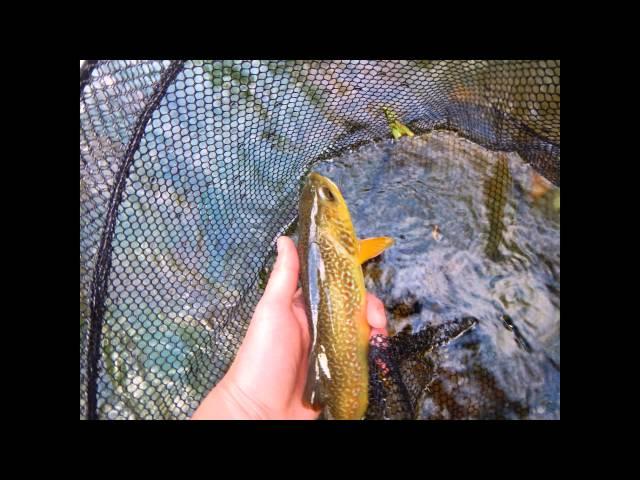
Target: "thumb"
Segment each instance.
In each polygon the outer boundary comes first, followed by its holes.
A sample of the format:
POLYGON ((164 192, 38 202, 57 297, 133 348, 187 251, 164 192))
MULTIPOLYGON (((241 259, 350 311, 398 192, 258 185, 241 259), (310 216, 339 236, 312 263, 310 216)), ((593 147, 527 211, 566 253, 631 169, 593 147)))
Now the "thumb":
POLYGON ((282 236, 277 239, 278 255, 263 296, 263 301, 274 302, 291 302, 297 288, 299 268, 299 261, 296 246, 290 237, 282 236))
POLYGON ((387 320, 384 305, 380 299, 370 293, 367 293, 367 318, 371 328, 370 337, 373 337, 378 334, 388 335, 387 328, 387 320))

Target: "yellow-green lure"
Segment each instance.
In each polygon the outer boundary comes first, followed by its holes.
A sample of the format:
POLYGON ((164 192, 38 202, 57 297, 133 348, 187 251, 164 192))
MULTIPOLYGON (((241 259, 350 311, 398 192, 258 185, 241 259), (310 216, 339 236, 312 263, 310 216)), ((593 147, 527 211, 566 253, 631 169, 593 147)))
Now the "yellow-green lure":
POLYGON ((414 133, 397 119, 397 115, 393 111, 386 107, 383 107, 383 111, 386 117, 392 136, 397 139, 405 135, 410 137, 414 137, 414 133))

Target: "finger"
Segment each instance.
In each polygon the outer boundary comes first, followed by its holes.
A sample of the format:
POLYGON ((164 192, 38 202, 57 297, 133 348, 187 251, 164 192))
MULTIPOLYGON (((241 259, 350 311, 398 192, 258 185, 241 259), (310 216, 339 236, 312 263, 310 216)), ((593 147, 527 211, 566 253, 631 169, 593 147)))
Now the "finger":
MULTIPOLYGON (((302 333, 303 344, 308 346, 310 343, 310 335, 309 324, 306 313, 305 308, 305 303, 301 289, 298 289, 294 295, 291 305, 294 316, 298 322, 302 333)), ((306 369, 305 374, 306 376, 306 369)))
POLYGON ((386 314, 385 309, 383 304, 377 297, 370 293, 367 293, 367 317, 368 321, 372 328, 382 329, 386 329, 387 323, 386 314))
POLYGON ((295 307, 300 309, 304 311, 305 307, 305 304, 302 292, 302 289, 299 288, 295 293, 293 298, 292 305, 295 307))
POLYGON ((295 244, 289 237, 282 236, 277 240, 278 255, 263 296, 264 300, 270 302, 291 301, 296 291, 297 287, 299 268, 299 263, 298 256, 295 244))

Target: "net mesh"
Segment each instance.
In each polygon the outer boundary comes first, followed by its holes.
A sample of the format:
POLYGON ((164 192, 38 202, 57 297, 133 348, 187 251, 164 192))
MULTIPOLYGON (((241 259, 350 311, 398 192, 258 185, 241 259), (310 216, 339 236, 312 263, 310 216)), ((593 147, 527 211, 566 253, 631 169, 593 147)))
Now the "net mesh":
MULTIPOLYGON (((515 152, 556 185, 560 185, 559 61, 216 61, 88 61, 81 73, 80 109, 80 418, 187 418, 226 371, 234 357, 262 291, 264 274, 278 237, 294 224, 301 181, 314 164, 356 147, 391 136, 383 108, 391 109, 416 135, 435 129, 449 129, 489 149, 515 152)), ((393 375, 428 376, 429 366, 402 358, 393 375)), ((429 387, 435 395, 442 388, 436 381, 429 387)), ((461 407, 456 419, 470 415, 461 407)), ((379 406, 377 418, 386 415, 379 406)))

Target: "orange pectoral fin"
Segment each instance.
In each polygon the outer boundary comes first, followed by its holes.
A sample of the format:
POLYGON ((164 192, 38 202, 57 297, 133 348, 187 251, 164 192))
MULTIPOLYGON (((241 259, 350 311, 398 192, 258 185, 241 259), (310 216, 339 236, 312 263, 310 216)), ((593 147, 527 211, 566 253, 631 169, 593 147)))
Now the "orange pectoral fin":
POLYGON ((358 257, 359 264, 365 263, 364 262, 381 254, 384 250, 393 245, 394 241, 391 237, 377 237, 373 238, 361 239, 359 242, 360 247, 358 257))

